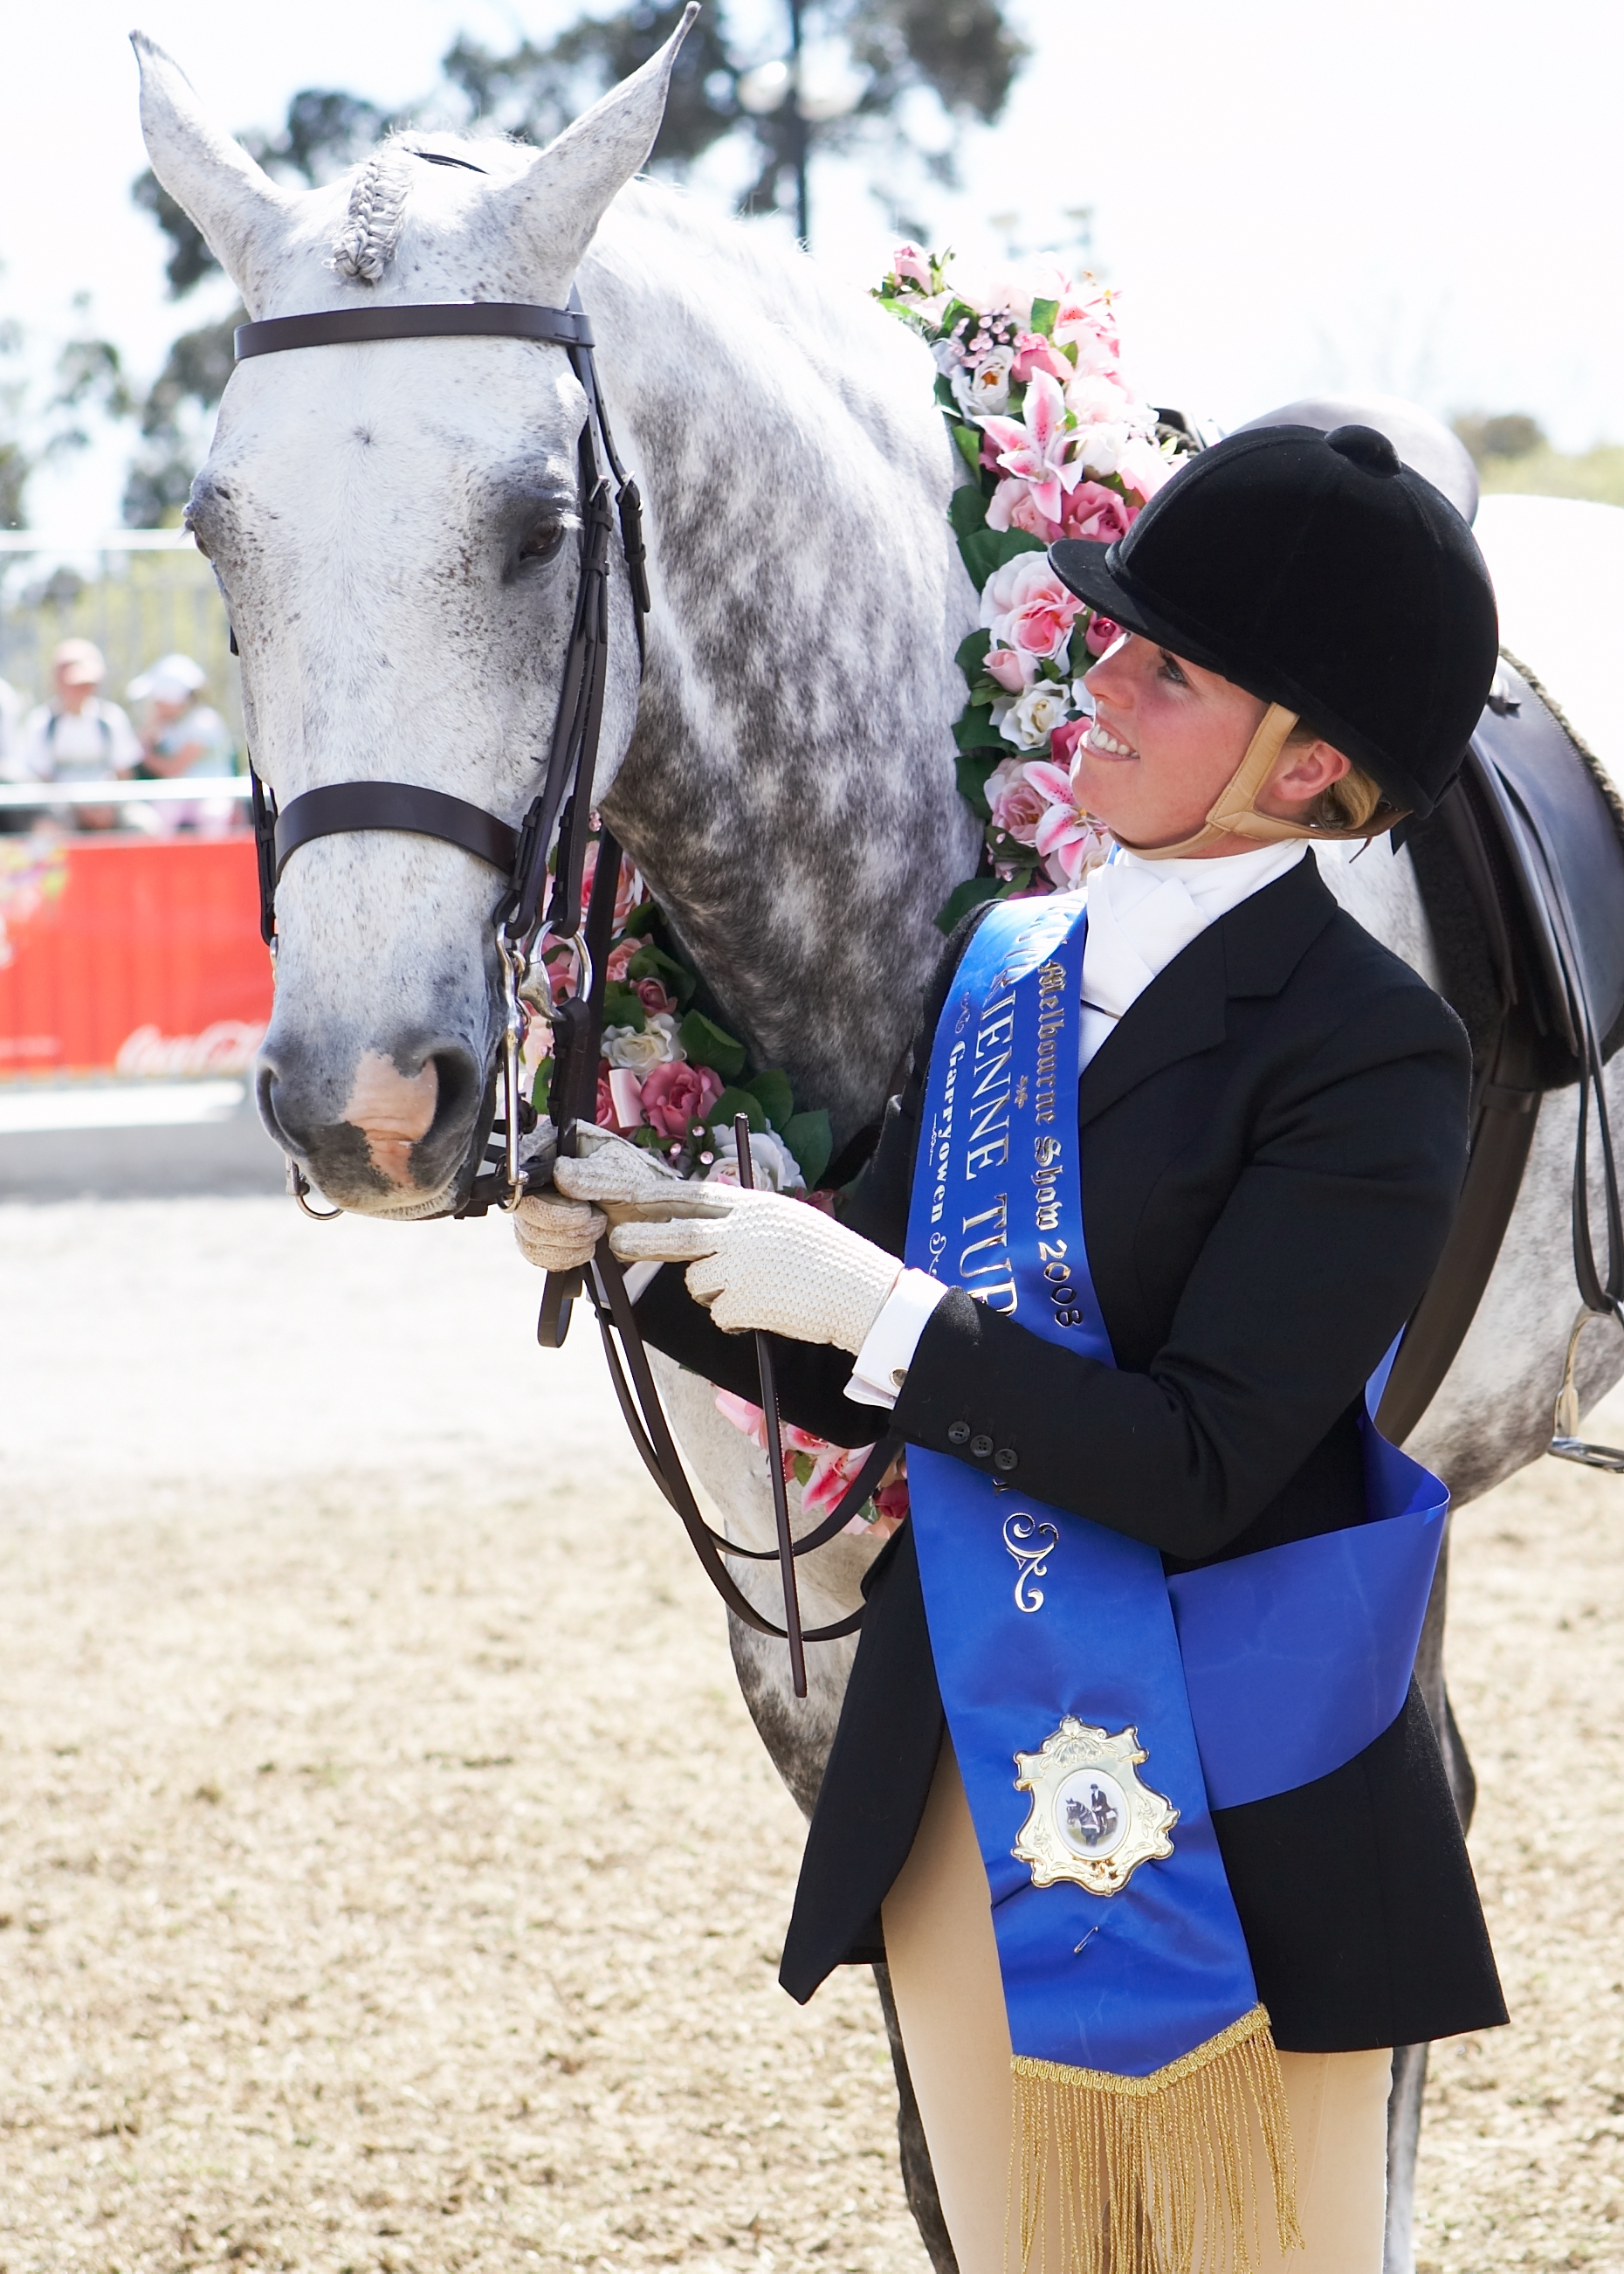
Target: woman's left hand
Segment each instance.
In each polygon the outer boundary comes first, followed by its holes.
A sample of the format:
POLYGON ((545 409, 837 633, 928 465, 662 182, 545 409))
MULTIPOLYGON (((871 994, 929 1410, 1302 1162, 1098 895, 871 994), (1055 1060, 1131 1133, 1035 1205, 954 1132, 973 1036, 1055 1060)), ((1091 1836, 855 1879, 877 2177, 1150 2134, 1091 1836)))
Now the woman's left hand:
POLYGON ((726 1212, 709 1218, 621 1224, 611 1232, 611 1249, 624 1261, 688 1262, 687 1286, 695 1300, 709 1308, 716 1326, 729 1333, 756 1329, 858 1353, 903 1268, 898 1259, 804 1202, 771 1193, 746 1192, 718 1184, 703 1186, 707 1201, 726 1203, 726 1212))

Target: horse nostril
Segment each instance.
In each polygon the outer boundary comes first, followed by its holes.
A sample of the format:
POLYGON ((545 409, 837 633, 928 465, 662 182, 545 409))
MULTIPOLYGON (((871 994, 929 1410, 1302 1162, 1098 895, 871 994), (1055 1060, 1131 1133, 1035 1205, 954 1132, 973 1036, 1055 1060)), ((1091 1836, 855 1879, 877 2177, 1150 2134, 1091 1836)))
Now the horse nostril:
POLYGON ((485 1090, 480 1071, 471 1052, 458 1045, 446 1045, 430 1053, 427 1063, 435 1072, 438 1085, 435 1109, 429 1128, 419 1141, 420 1148, 433 1148, 438 1141, 451 1137, 462 1138, 478 1111, 485 1090))

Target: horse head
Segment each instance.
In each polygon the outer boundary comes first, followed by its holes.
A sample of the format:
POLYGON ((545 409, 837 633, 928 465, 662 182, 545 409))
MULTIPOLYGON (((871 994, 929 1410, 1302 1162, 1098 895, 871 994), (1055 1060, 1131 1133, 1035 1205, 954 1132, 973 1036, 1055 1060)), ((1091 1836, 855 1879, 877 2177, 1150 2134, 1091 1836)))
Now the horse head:
MULTIPOLYGON (((377 780, 414 783, 480 807, 517 829, 542 783, 573 619, 581 522, 576 451, 589 403, 562 347, 480 335, 321 345, 244 361, 232 376, 186 517, 217 575, 242 659, 244 711, 256 770, 281 806, 320 786, 377 780)), ((258 1071, 259 1107, 273 1135, 327 1196, 347 1208, 393 1218, 438 1213, 465 1190, 492 1120, 503 1006, 492 921, 506 881, 474 854, 430 837, 368 829, 304 843, 277 885, 276 1004, 258 1071)), ((143 129, 156 177, 197 223, 256 320, 336 310, 477 299, 561 306, 606 206, 648 158, 690 10, 667 45, 544 150, 439 136, 395 136, 333 185, 295 193, 278 185, 207 118, 173 59, 138 33, 143 129)), ((612 782, 637 715, 637 645, 623 561, 613 568, 598 792, 612 782)))

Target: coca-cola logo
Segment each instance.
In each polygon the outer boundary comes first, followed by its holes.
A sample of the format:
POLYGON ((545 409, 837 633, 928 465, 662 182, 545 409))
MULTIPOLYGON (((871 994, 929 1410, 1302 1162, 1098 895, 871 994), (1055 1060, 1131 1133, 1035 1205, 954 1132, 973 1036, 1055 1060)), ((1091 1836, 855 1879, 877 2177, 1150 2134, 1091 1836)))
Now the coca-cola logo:
POLYGON ((176 1076, 245 1073, 251 1066, 266 1032, 265 1023, 222 1019, 193 1035, 166 1036, 155 1024, 139 1027, 125 1040, 116 1055, 115 1070, 119 1075, 134 1077, 176 1076))

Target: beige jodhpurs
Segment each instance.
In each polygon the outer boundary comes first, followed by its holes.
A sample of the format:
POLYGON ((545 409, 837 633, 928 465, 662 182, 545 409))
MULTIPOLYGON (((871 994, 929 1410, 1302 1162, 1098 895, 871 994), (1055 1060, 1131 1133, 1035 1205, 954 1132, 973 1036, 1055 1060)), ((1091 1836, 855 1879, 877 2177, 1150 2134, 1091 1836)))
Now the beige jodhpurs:
MULTIPOLYGON (((984 1871, 952 1749, 945 1741, 923 1820, 911 1855, 883 1906, 883 1924, 897 2012, 947 2226, 963 2274, 1019 2274, 1019 2233, 1006 2249, 1011 2136, 1010 2044, 984 1871)), ((1267 2220, 1261 2274, 1381 2274, 1386 2205, 1386 2127, 1392 2053, 1280 2054, 1295 2148, 1298 2217, 1305 2248, 1282 2256, 1267 2220)))

